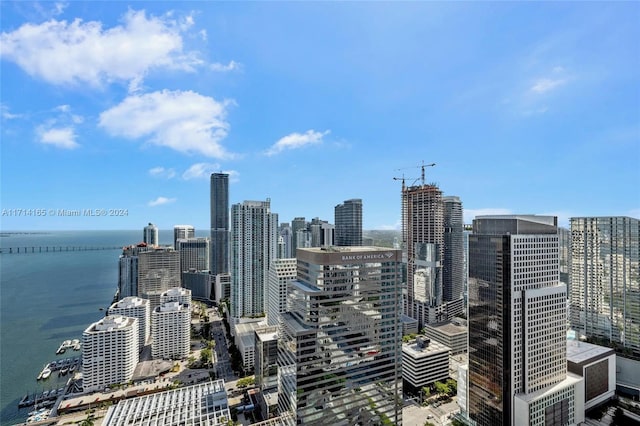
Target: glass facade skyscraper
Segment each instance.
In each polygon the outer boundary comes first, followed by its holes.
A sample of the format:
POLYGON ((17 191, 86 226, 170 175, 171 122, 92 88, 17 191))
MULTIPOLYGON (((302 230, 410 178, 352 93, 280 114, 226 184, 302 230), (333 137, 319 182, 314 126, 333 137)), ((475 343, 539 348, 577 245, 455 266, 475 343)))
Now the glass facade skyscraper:
POLYGON ((640 229, 638 219, 627 217, 573 217, 571 221, 571 292, 570 296, 571 316, 571 326, 580 334, 604 344, 614 343, 640 356, 640 229))
POLYGON ((401 250, 373 247, 331 247, 299 249, 297 260, 297 279, 288 283, 287 312, 281 314, 280 336, 278 344, 279 384, 279 407, 281 414, 289 413, 293 416, 292 424, 317 425, 402 425, 401 331, 400 318, 401 284, 401 250))
POLYGON ((443 277, 443 301, 448 304, 447 311, 449 317, 460 314, 464 311, 463 287, 464 283, 464 257, 463 234, 463 213, 462 204, 459 197, 453 196, 443 196, 444 210, 444 253, 442 273, 443 277))
POLYGON ((514 215, 510 216, 480 216, 473 221, 473 233, 469 237, 469 296, 468 305, 469 345, 468 394, 469 418, 477 424, 494 426, 519 424, 540 425, 548 424, 549 417, 558 414, 562 424, 571 424, 581 415, 575 399, 581 378, 567 377, 566 344, 567 317, 566 302, 566 285, 559 283, 559 270, 557 218, 549 216, 514 215))
POLYGON ((214 173, 211 175, 210 188, 210 209, 211 225, 210 230, 211 234, 210 245, 210 270, 212 275, 215 275, 229 272, 229 175, 224 173, 214 173))
POLYGON ((351 199, 335 206, 334 210, 335 216, 335 245, 340 246, 362 246, 362 199, 351 199))

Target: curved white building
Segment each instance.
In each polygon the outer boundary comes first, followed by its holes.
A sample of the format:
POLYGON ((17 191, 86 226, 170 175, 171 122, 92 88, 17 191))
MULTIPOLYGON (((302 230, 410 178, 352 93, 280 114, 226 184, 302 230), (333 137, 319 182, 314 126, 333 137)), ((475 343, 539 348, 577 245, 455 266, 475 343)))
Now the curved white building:
POLYGON ((190 327, 191 315, 189 305, 182 304, 177 301, 172 301, 164 303, 153 311, 151 324, 152 332, 152 357, 155 359, 180 359, 188 356, 190 348, 190 327))
POLYGON ((125 297, 125 298, 113 304, 108 310, 108 315, 119 315, 129 317, 138 318, 139 331, 138 346, 140 351, 143 349, 150 335, 150 304, 149 300, 136 297, 125 297))
POLYGON ((83 332, 82 360, 83 366, 83 386, 85 391, 93 391, 102 389, 111 384, 128 382, 132 377, 136 366, 139 360, 138 341, 139 332, 138 319, 119 315, 110 315, 91 325, 83 332))

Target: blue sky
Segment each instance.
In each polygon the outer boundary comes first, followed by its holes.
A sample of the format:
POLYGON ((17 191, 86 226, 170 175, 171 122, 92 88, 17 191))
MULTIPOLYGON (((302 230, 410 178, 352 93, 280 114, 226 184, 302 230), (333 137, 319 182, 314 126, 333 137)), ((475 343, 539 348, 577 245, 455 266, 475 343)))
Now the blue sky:
POLYGON ((392 179, 404 175, 410 184, 420 176, 420 162, 437 164, 427 169, 427 181, 437 183, 445 194, 461 197, 467 222, 481 213, 519 213, 556 214, 564 225, 571 216, 640 214, 640 2, 408 2, 404 3, 234 2, 4 2, 0 2, 1 44, 1 226, 2 230, 137 229, 152 221, 163 230, 184 222, 202 230, 209 227, 209 174, 217 170, 231 173, 230 203, 269 198, 282 223, 296 216, 316 217, 333 222, 333 206, 349 198, 362 198, 365 229, 398 229, 400 216, 400 182, 392 179), (126 216, 16 216, 18 210, 126 209, 126 216))

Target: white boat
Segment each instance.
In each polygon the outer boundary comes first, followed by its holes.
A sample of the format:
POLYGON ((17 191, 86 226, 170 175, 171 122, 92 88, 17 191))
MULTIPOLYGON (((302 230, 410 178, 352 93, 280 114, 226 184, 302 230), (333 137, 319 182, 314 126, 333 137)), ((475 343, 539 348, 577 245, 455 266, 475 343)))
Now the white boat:
POLYGON ((52 370, 47 367, 45 367, 42 372, 42 378, 43 380, 48 378, 51 374, 52 370))
POLYGON ((66 340, 61 344, 66 347, 67 347, 71 345, 71 340, 66 340))

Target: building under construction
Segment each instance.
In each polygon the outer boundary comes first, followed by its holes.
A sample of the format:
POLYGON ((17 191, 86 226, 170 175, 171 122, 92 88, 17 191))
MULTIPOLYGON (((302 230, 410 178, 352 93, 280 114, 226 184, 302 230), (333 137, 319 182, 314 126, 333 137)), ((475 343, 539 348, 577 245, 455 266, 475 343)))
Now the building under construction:
POLYGON ((421 165, 422 172, 419 185, 406 186, 402 177, 402 230, 404 255, 406 256, 406 295, 404 299, 404 310, 407 315, 418 320, 420 329, 425 324, 443 321, 463 312, 463 282, 462 205, 458 197, 444 197, 437 184, 425 184, 425 167, 436 164, 421 165))

